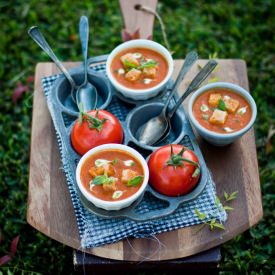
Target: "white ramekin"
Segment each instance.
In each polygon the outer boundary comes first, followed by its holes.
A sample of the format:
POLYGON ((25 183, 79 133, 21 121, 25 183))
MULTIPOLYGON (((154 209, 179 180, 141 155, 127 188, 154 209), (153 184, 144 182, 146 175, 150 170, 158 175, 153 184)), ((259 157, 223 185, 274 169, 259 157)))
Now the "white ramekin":
POLYGON ((97 207, 102 208, 106 210, 119 210, 126 207, 131 205, 135 201, 142 196, 148 184, 149 174, 147 163, 140 153, 134 149, 128 146, 119 144, 105 144, 96 147, 90 150, 85 154, 81 158, 77 166, 76 173, 76 179, 78 187, 83 196, 97 207), (86 190, 81 181, 80 174, 83 163, 92 155, 99 151, 107 149, 115 149, 119 150, 124 151, 132 155, 138 160, 139 160, 143 168, 144 172, 144 178, 141 186, 138 191, 131 196, 125 199, 116 201, 105 201, 100 199, 96 197, 86 190))
POLYGON ((106 64, 106 69, 107 75, 110 81, 117 91, 118 91, 124 96, 131 99, 138 100, 145 100, 151 98, 155 96, 164 89, 172 75, 174 67, 174 65, 172 57, 168 50, 160 44, 156 42, 150 40, 142 39, 137 39, 122 43, 113 50, 108 57, 106 64), (111 71, 111 64, 115 56, 119 53, 123 51, 132 48, 146 48, 151 49, 161 54, 166 60, 168 64, 168 71, 166 77, 157 85, 153 87, 146 89, 132 89, 124 86, 117 81, 113 75, 111 71))

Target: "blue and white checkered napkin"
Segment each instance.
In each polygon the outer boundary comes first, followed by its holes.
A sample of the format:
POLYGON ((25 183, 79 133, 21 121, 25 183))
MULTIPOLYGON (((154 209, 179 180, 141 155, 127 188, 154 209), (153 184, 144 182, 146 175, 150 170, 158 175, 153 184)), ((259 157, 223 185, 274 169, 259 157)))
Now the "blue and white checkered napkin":
MULTIPOLYGON (((204 191, 194 200, 184 204, 173 214, 158 220, 143 222, 136 222, 126 219, 105 219, 97 216, 88 211, 82 204, 77 194, 76 185, 73 176, 75 172, 68 169, 67 163, 70 158, 62 149, 59 134, 58 127, 60 127, 54 118, 56 110, 51 109, 50 97, 47 96, 52 90, 51 88, 58 75, 47 77, 42 79, 45 94, 56 132, 67 182, 71 197, 78 225, 81 241, 82 248, 90 248, 113 243, 128 237, 145 237, 160 233, 169 231, 189 226, 202 223, 196 214, 194 209, 198 209, 200 213, 205 213, 206 217, 205 221, 209 221, 213 218, 221 222, 225 221, 227 217, 226 213, 216 202, 216 196, 215 185, 210 175, 204 191)), ((138 207, 136 211, 148 211, 156 209, 160 209, 164 207, 163 202, 156 199, 151 195, 146 193, 144 199, 138 207)), ((123 120, 129 110, 125 109, 126 107, 119 105, 119 101, 114 99, 108 109, 110 111, 120 119, 123 120)), ((98 65, 93 68, 98 71, 105 71, 105 65, 98 65)))

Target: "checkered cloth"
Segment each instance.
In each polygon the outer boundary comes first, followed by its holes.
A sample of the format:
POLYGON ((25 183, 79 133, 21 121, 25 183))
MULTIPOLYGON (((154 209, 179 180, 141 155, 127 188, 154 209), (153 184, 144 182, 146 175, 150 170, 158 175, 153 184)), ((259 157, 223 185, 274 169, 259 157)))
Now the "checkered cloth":
MULTIPOLYGON (((74 171, 70 171, 68 163, 70 156, 66 155, 67 151, 62 149, 61 139, 59 135, 59 128, 64 126, 59 124, 55 118, 55 113, 59 111, 53 109, 51 102, 51 97, 47 97, 52 90, 52 86, 58 75, 43 78, 42 82, 48 105, 55 128, 60 151, 64 170, 76 217, 81 240, 81 246, 84 248, 90 248, 113 243, 128 237, 134 237, 138 238, 151 236, 155 234, 169 231, 185 227, 202 223, 195 211, 196 208, 200 213, 205 213, 206 217, 204 221, 208 221, 212 219, 222 222, 226 220, 227 216, 221 205, 217 204, 216 197, 215 185, 210 175, 204 191, 195 199, 189 202, 183 204, 172 214, 162 219, 143 222, 135 222, 125 218, 117 219, 108 219, 102 218, 91 213, 83 206, 77 193, 74 171)), ((147 192, 136 210, 138 212, 143 213, 157 209, 165 208, 164 202, 157 199, 147 192)), ((119 100, 114 96, 110 105, 107 109, 122 121, 124 121, 127 114, 130 110, 127 105, 121 104, 119 100)), ((105 71, 105 64, 92 67, 98 71, 105 71)), ((69 143, 65 146, 71 146, 69 143)), ((71 124, 71 121, 66 122, 71 124)))

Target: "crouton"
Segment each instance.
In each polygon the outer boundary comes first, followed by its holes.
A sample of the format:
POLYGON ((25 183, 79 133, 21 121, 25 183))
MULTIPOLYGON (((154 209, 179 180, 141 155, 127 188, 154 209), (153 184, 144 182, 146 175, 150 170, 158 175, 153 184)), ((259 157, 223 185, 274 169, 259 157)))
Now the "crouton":
POLYGON ((115 169, 113 165, 111 164, 105 164, 105 165, 98 167, 95 166, 89 169, 89 173, 93 178, 100 175, 106 174, 108 177, 116 175, 115 174, 115 169))
POLYGON ((114 176, 116 172, 115 173, 115 169, 113 165, 111 164, 107 164, 103 166, 105 170, 105 174, 106 173, 108 177, 113 176, 114 176))
POLYGON ((118 179, 116 178, 110 178, 108 179, 112 179, 108 181, 103 183, 102 186, 102 188, 105 189, 103 190, 107 192, 111 191, 115 191, 117 190, 117 186, 116 183, 118 179))
POLYGON ((141 71, 136 69, 131 69, 130 71, 126 73, 125 78, 125 79, 129 81, 134 82, 138 80, 141 74, 141 71))
POLYGON ((95 167, 90 168, 88 172, 89 172, 90 175, 94 178, 99 175, 103 175, 104 173, 104 168, 103 166, 99 167, 93 166, 95 167))
POLYGON ((209 120, 210 123, 216 125, 223 125, 225 122, 227 118, 228 114, 226 111, 223 111, 216 109, 211 116, 209 120))
POLYGON ((148 67, 150 68, 145 68, 143 69, 143 73, 146 77, 153 78, 156 76, 156 72, 157 72, 156 68, 152 67, 148 67))
POLYGON ((129 181, 139 175, 138 174, 137 172, 130 169, 124 169, 122 172, 122 177, 121 179, 122 183, 127 184, 129 181))
POLYGON ((140 65, 138 59, 137 61, 137 57, 136 59, 133 54, 129 53, 126 54, 120 57, 121 61, 122 62, 124 67, 127 68, 132 67, 128 65, 130 65, 130 64, 137 67, 140 65))
POLYGON ((226 108, 226 110, 230 113, 235 113, 238 108, 240 104, 239 101, 232 98, 227 98, 229 99, 224 99, 225 104, 226 108))
POLYGON ((222 97, 221 98, 221 94, 217 93, 213 93, 215 94, 211 94, 209 95, 208 104, 212 107, 217 107, 219 103, 219 101, 222 97))

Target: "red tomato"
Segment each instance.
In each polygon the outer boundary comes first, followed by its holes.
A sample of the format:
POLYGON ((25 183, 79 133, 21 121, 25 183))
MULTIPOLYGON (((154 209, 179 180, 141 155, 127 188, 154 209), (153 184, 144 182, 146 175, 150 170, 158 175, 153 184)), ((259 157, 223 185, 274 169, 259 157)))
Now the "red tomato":
POLYGON ((86 113, 80 114, 80 118, 76 121, 72 129, 71 136, 71 140, 73 148, 81 155, 85 154, 89 150, 99 145, 110 143, 116 143, 121 144, 123 140, 123 130, 121 125, 118 119, 114 115, 107 111, 103 110, 93 110, 86 113))
POLYGON ((158 192, 168 196, 178 196, 189 193, 197 184, 199 180, 200 176, 200 169, 199 162, 197 157, 193 151, 181 145, 166 145, 154 151, 150 157, 148 162, 150 177, 149 182, 158 192))

